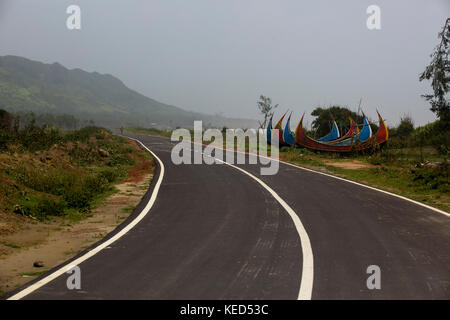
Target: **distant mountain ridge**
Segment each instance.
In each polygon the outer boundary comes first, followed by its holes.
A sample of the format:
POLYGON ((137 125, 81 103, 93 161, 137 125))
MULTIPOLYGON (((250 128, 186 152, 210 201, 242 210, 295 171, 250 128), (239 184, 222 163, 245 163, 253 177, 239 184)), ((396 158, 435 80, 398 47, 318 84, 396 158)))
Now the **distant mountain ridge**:
POLYGON ((180 108, 162 103, 147 97, 125 86, 122 81, 111 75, 94 72, 87 72, 77 68, 70 70, 58 63, 47 64, 16 56, 2 56, 0 60, 0 109, 5 109, 12 112, 23 111, 32 111, 36 113, 53 113, 73 115, 83 120, 93 120, 97 124, 110 127, 125 126, 134 126, 149 127, 153 122, 162 127, 193 127, 193 120, 202 120, 205 126, 223 127, 256 127, 257 122, 249 119, 235 119, 187 111, 180 108))

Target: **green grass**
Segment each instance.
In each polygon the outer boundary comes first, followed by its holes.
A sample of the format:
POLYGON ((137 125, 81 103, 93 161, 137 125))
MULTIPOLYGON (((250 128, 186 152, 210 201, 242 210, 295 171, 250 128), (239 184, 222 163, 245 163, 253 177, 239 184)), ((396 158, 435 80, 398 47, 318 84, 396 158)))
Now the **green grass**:
POLYGON ((3 242, 3 246, 4 245, 11 248, 21 248, 21 246, 17 244, 10 242, 3 242))
POLYGON ((129 206, 127 207, 121 208, 121 211, 124 212, 132 212, 135 208, 135 206, 129 206))
POLYGON ((124 130, 131 133, 140 134, 142 134, 158 136, 167 137, 171 137, 172 132, 171 131, 161 130, 153 128, 128 128, 124 130))
POLYGON ((47 269, 43 270, 30 272, 23 272, 19 274, 23 277, 29 277, 38 276, 46 272, 48 270, 47 269))

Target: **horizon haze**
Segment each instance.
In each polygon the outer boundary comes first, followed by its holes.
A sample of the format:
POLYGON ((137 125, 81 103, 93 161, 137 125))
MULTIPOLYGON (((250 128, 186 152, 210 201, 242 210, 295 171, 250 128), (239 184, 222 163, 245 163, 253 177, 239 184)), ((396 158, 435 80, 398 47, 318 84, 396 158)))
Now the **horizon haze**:
POLYGON ((295 122, 305 110, 308 116, 305 121, 312 122, 311 111, 318 106, 342 105, 356 111, 360 98, 364 112, 374 119, 378 108, 390 127, 398 124, 401 116, 409 113, 417 126, 436 120, 429 104, 420 95, 431 92, 430 81, 419 82, 419 75, 430 61, 430 55, 438 42, 438 36, 450 11, 450 3, 446 1, 358 1, 301 3, 297 1, 232 1, 212 2, 203 0, 191 2, 177 1, 65 1, 48 1, 0 0, 0 56, 15 55, 47 63, 57 62, 70 69, 79 68, 87 71, 113 75, 121 80, 130 88, 158 101, 191 111, 237 118, 262 119, 255 105, 259 95, 264 94, 280 105, 276 112, 276 117, 288 109, 294 111, 295 122), (81 30, 70 30, 66 27, 67 7, 73 3, 81 7, 81 30), (381 10, 381 30, 369 30, 366 25, 368 5, 377 4, 381 10))

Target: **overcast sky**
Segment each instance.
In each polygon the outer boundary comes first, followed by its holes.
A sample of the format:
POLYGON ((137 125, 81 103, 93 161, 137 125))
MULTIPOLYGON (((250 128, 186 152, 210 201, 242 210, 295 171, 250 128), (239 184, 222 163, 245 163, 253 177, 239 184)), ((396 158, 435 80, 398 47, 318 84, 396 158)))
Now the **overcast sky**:
POLYGON ((403 114, 410 114, 418 125, 433 121, 435 117, 428 104, 420 95, 431 90, 428 82, 419 83, 418 76, 428 63, 430 54, 438 43, 437 35, 450 13, 450 1, 355 0, 351 1, 249 0, 130 0, 124 1, 102 0, 42 0, 38 1, 12 0, 0 0, 0 55, 17 55, 48 63, 58 62, 69 68, 77 68, 111 74, 119 78, 129 87, 157 100, 190 110, 234 117, 258 118, 256 100, 260 94, 268 95, 280 106, 276 115, 287 109, 294 110, 296 120, 305 111, 309 114, 316 106, 345 105, 355 110, 361 97, 364 112, 375 118, 375 107, 379 109, 390 125, 395 125, 403 114), (66 7, 74 3, 81 7, 81 30, 68 30, 66 26, 66 7), (371 3, 381 7, 381 30, 368 30, 366 9, 371 3))

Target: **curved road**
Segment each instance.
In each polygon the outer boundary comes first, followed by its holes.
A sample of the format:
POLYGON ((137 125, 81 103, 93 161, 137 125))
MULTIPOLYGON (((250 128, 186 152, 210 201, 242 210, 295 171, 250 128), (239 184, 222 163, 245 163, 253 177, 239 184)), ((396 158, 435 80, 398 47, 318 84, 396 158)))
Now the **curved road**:
MULTIPOLYGON (((293 219, 267 189, 243 172, 225 164, 207 165, 173 165, 170 158, 170 152, 174 144, 167 139, 147 136, 131 136, 138 138, 160 158, 166 168, 156 201, 148 214, 132 229, 118 240, 80 264, 81 274, 81 290, 68 290, 66 286, 67 273, 60 276, 25 296, 24 299, 297 299, 302 275, 302 245, 293 219)), ((276 192, 299 217, 309 237, 314 257, 314 273, 312 299, 450 299, 450 218, 429 209, 384 193, 281 163, 278 174, 271 176, 259 176, 259 165, 238 165, 242 169, 256 176, 276 192), (368 265, 378 265, 381 271, 381 290, 369 290, 365 283, 369 276, 366 272, 368 265)), ((145 206, 155 186, 155 178, 151 188, 131 217, 103 242, 111 237, 135 218, 145 206)), ((28 288, 30 283, 12 294, 28 288)))

